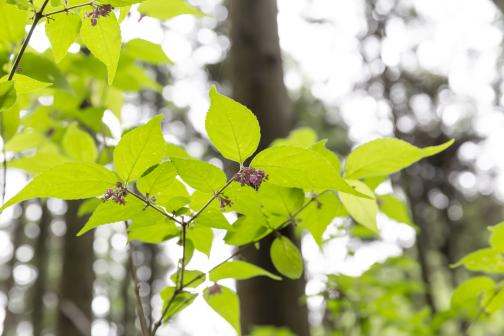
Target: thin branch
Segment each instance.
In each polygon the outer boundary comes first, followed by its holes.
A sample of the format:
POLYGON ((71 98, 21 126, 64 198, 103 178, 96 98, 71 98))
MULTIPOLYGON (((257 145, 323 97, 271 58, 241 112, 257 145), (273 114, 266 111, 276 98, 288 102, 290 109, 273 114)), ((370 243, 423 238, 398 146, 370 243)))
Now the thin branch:
POLYGON ((221 193, 235 180, 236 174, 234 174, 221 189, 220 189, 203 205, 201 209, 188 220, 187 224, 189 224, 197 218, 213 201, 220 196, 221 193))
POLYGON ((42 16, 47 18, 54 15, 61 13, 68 13, 70 10, 82 7, 88 6, 92 6, 94 3, 94 1, 91 1, 91 2, 80 4, 72 6, 59 10, 47 13, 42 16))
POLYGON ((182 253, 180 271, 180 281, 178 287, 181 291, 184 287, 184 276, 186 260, 186 245, 187 223, 183 222, 182 227, 182 253))
MULTIPOLYGON (((134 291, 136 299, 137 314, 141 325, 142 336, 149 336, 149 330, 143 306, 142 301, 139 290, 140 286, 139 281, 137 275, 137 269, 135 266, 133 258, 134 248, 131 241, 129 244, 128 253, 129 267, 132 280, 133 278, 134 291)), ((127 221, 123 221, 127 232, 128 226, 127 221)))
MULTIPOLYGON (((183 273, 184 269, 182 269, 182 278, 163 310, 160 318, 153 325, 151 336, 154 336, 161 325, 165 317, 178 294, 179 294, 186 288, 197 281, 201 279, 214 270, 230 260, 234 258, 255 244, 260 242, 261 238, 237 249, 234 253, 210 269, 208 272, 200 274, 184 284, 183 281, 183 273)), ((277 232, 281 229, 293 223, 294 223, 294 218, 298 215, 320 196, 329 191, 330 190, 326 190, 313 196, 297 210, 275 230, 272 232, 277 232)), ((183 250, 184 248, 185 235, 184 234, 185 226, 199 214, 232 182, 233 177, 226 185, 217 192, 207 204, 186 223, 183 226, 183 234, 182 238, 183 242, 183 250)), ((183 253, 183 258, 185 258, 185 250, 183 253)), ((183 259, 183 267, 184 267, 185 260, 183 259)))
POLYGON ((170 214, 163 209, 157 206, 143 196, 132 191, 128 189, 126 189, 127 193, 130 194, 145 203, 145 205, 152 208, 166 217, 172 220, 181 225, 184 223, 180 220, 174 216, 170 214))

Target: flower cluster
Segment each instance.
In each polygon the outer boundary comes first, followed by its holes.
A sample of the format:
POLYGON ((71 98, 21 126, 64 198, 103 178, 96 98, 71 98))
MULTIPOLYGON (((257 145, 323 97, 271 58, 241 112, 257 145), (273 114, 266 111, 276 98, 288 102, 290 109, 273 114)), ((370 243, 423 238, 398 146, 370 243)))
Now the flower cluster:
POLYGON ((107 189, 106 193, 101 197, 104 202, 110 200, 121 205, 125 205, 125 197, 127 194, 127 190, 123 185, 121 182, 117 182, 115 186, 117 188, 113 189, 111 188, 107 189))
POLYGON ((248 185, 252 187, 257 190, 258 190, 261 184, 267 177, 263 170, 257 169, 250 167, 242 167, 235 177, 235 181, 239 182, 242 186, 244 185, 248 185))
POLYGON ((86 13, 86 17, 91 17, 91 22, 92 26, 95 26, 99 17, 104 17, 109 15, 113 8, 110 4, 106 4, 102 5, 98 5, 93 7, 93 11, 88 13, 86 13))

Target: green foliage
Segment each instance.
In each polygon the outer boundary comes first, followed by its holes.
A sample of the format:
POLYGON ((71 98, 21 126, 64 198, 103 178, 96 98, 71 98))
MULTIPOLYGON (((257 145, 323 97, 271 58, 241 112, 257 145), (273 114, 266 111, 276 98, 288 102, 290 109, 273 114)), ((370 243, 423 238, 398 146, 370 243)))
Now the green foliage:
POLYGON ((216 282, 222 279, 231 278, 238 280, 242 280, 247 279, 254 277, 261 276, 265 276, 270 278, 274 280, 281 280, 281 278, 259 267, 249 263, 242 261, 229 261, 220 265, 209 273, 209 279, 214 282, 216 282))
POLYGON ((137 59, 147 63, 156 64, 173 63, 164 52, 160 46, 151 42, 141 39, 134 39, 126 43, 123 53, 124 53, 135 59, 137 59))
MULTIPOLYGON (((161 46, 141 39, 128 40, 122 47, 120 23, 135 3, 141 14, 164 20, 183 14, 199 16, 204 14, 183 0, 104 0, 90 4, 83 0, 65 2, 53 0, 40 12, 45 1, 0 0, 0 56, 3 72, 0 79, 0 109, 5 150, 9 152, 7 166, 21 169, 34 176, 25 188, 3 205, 2 209, 30 198, 86 199, 79 210, 79 216, 91 214, 78 236, 102 225, 124 221, 129 239, 157 245, 174 238, 182 249, 176 271, 170 276, 174 284, 161 291, 165 312, 158 321, 167 321, 194 301, 207 277, 216 284, 203 290, 204 300, 240 334, 239 298, 233 291, 216 283, 224 279, 243 280, 261 276, 280 281, 279 276, 250 263, 228 259, 209 268, 210 272, 188 268, 195 250, 210 256, 213 247, 220 242, 214 230, 220 230, 226 244, 237 246, 255 244, 261 249, 261 239, 270 234, 276 235, 270 250, 271 260, 278 272, 293 280, 303 275, 303 258, 295 243, 280 233, 280 229, 297 224, 298 232, 310 234, 323 249, 326 230, 339 218, 351 217, 368 233, 377 234, 376 216, 379 210, 396 221, 413 225, 406 204, 392 194, 376 196, 373 190, 390 175, 421 159, 446 149, 451 143, 421 149, 396 139, 380 139, 358 147, 346 158, 345 177, 341 176, 343 158, 328 148, 311 128, 296 129, 285 139, 278 139, 269 147, 254 156, 261 140, 258 120, 248 108, 210 88, 210 106, 204 123, 210 141, 223 158, 239 163, 239 170, 228 180, 224 171, 211 163, 191 157, 185 149, 165 141, 161 125, 163 116, 158 114, 144 124, 124 132, 115 147, 112 133, 103 121, 105 109, 111 110, 119 122, 126 97, 144 89, 161 92, 161 86, 152 79, 144 67, 171 63, 161 46), (38 53, 30 48, 19 55, 20 67, 13 69, 12 50, 17 50, 26 33, 26 25, 33 9, 45 22, 45 32, 51 44, 51 52, 38 53), (82 53, 67 53, 73 43, 80 44, 82 53), (52 98, 52 105, 40 105, 41 96, 52 98), (6 71, 15 74, 11 82, 6 71), (119 8, 113 12, 107 5, 119 8)), ((501 224, 492 230, 491 248, 470 255, 459 262, 470 269, 498 274, 504 270, 502 238, 503 232, 501 224)), ((504 300, 504 293, 498 284, 489 285, 488 278, 459 289, 453 300, 457 304, 474 293, 486 312, 498 311, 504 300)), ((374 301, 372 309, 383 318, 392 312, 400 315, 400 307, 389 306, 384 297, 369 295, 374 301)), ((421 311, 408 317, 412 327, 405 330, 424 333, 425 312, 421 311)), ((396 291, 413 292, 415 288, 395 283, 387 288, 395 303, 406 304, 395 297, 396 291)), ((289 334, 286 330, 263 328, 254 331, 254 335, 289 334)), ((346 291, 352 290, 352 280, 340 276, 336 282, 346 291)))
POLYGON ((115 170, 124 182, 134 181, 139 177, 150 167, 159 163, 164 156, 165 152, 165 141, 161 132, 161 125, 162 115, 158 115, 145 124, 127 133, 123 136, 115 149, 113 154, 115 170))
POLYGON ((93 139, 87 132, 80 130, 76 124, 71 124, 68 128, 63 138, 62 143, 64 149, 67 155, 71 158, 78 161, 85 161, 94 162, 97 157, 97 149, 95 143, 93 139))
POLYGON ((25 26, 28 20, 28 13, 19 9, 16 6, 9 4, 4 0, 0 0, 0 22, 2 22, 2 26, 0 30, 0 45, 6 43, 11 44, 18 43, 24 37, 25 31, 25 26))
POLYGON ((173 316, 189 306, 194 300, 197 296, 197 294, 192 293, 184 291, 175 296, 174 295, 175 291, 175 287, 168 287, 161 291, 160 295, 164 302, 164 307, 166 307, 169 301, 174 298, 169 307, 165 316, 164 315, 165 321, 169 319, 173 316))
POLYGON ((260 137, 260 131, 259 124, 255 116, 249 109, 229 98, 218 93, 214 85, 210 91, 210 97, 211 103, 210 108, 207 114, 205 124, 208 135, 212 143, 224 157, 235 162, 242 163, 254 153, 259 145, 260 137))
POLYGON ((341 193, 340 196, 341 201, 352 218, 358 223, 373 231, 378 231, 376 223, 376 218, 378 211, 378 207, 372 191, 364 183, 357 180, 347 180, 348 183, 359 192, 370 197, 368 198, 364 198, 349 194, 341 193))
POLYGON ((139 12, 144 15, 150 16, 157 19, 166 20, 174 17, 179 15, 188 14, 202 17, 203 13, 197 9, 191 6, 184 0, 173 0, 169 1, 159 0, 147 0, 143 1, 139 7, 139 12))
POLYGON ((239 299, 235 292, 228 288, 220 285, 215 285, 214 287, 206 288, 203 293, 205 301, 210 307, 230 324, 236 330, 238 334, 241 334, 240 321, 239 299))
POLYGON ((401 200, 392 194, 388 194, 386 195, 382 195, 378 197, 379 204, 381 213, 382 212, 390 218, 398 222, 414 226, 414 224, 411 218, 408 206, 401 200))
POLYGON ((385 138, 372 141, 358 147, 352 151, 347 159, 345 170, 345 174, 347 178, 357 179, 369 177, 389 175, 407 167, 420 159, 434 155, 448 148, 453 143, 453 139, 441 145, 423 148, 419 148, 398 139, 390 138, 385 138))
POLYGON ((51 44, 52 49, 55 62, 58 63, 65 57, 70 46, 76 39, 81 28, 81 18, 76 14, 71 13, 64 15, 60 15, 54 22, 48 21, 45 27, 46 34, 51 44))
POLYGON ((257 154, 251 162, 251 166, 265 170, 268 174, 268 179, 271 183, 287 187, 295 187, 310 190, 320 190, 331 189, 353 194, 358 195, 362 195, 354 190, 334 169, 330 162, 325 159, 322 155, 313 150, 290 146, 276 146, 264 150, 257 154))
POLYGON ((114 185, 117 180, 116 175, 112 172, 95 163, 85 162, 77 163, 66 163, 53 168, 38 175, 24 188, 15 196, 8 201, 3 205, 2 210, 14 204, 31 198, 42 197, 51 197, 69 200, 93 197, 101 195, 108 188, 114 185))
POLYGON ((289 278, 294 279, 300 278, 303 272, 303 260, 300 252, 296 246, 285 236, 279 236, 272 242, 270 253, 273 264, 278 271, 282 274, 289 278))
POLYGON ((7 110, 8 110, 13 107, 16 101, 17 97, 16 91, 14 85, 14 83, 10 82, 0 82, 0 112, 7 110))
POLYGON ((174 158, 172 160, 176 168, 178 173, 185 182, 194 189, 204 192, 215 193, 226 183, 226 177, 222 170, 209 163, 193 159, 174 158))
POLYGON ((115 15, 113 12, 109 15, 99 18, 96 25, 93 26, 90 18, 83 17, 82 24, 80 31, 80 35, 84 43, 94 56, 104 63, 107 68, 108 80, 108 84, 111 85, 114 81, 119 60, 121 45, 121 31, 115 15))

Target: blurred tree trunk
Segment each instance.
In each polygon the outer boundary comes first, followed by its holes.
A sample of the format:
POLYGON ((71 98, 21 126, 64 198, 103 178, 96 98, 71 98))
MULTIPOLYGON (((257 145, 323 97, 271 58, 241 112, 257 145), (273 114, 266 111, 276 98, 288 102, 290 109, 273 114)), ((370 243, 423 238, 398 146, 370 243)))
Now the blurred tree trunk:
POLYGON ((33 335, 42 335, 44 315, 45 310, 43 300, 47 284, 47 270, 50 251, 47 244, 50 233, 51 214, 47 206, 46 200, 41 200, 40 203, 42 211, 41 217, 39 223, 39 234, 36 240, 34 248, 34 266, 37 271, 37 277, 33 286, 32 297, 32 303, 33 307, 32 314, 33 335))
POLYGON ((16 258, 15 253, 18 247, 22 244, 24 236, 25 212, 25 202, 23 202, 18 205, 21 207, 21 213, 19 217, 12 224, 13 227, 11 235, 11 239, 13 246, 13 253, 11 258, 8 264, 9 275, 5 281, 4 286, 4 292, 7 296, 7 304, 4 321, 3 322, 3 329, 2 336, 6 336, 15 335, 16 316, 9 310, 8 305, 10 301, 11 297, 11 290, 14 288, 15 284, 13 272, 16 262, 16 258))
MULTIPOLYGON (((276 138, 286 136, 293 125, 293 116, 290 103, 283 80, 283 68, 277 28, 277 12, 276 1, 268 0, 242 0, 240 1, 230 1, 232 82, 234 98, 249 107, 257 116, 261 127, 261 139, 260 150, 266 147, 276 138)), ((247 335, 254 325, 286 326, 299 336, 309 335, 309 327, 306 304, 300 302, 305 290, 305 279, 293 280, 273 281, 268 278, 262 277, 238 282, 238 290, 241 301, 242 330, 247 335)), ((274 272, 269 253, 273 237, 263 239, 259 250, 249 249, 244 255, 245 260, 274 272)), ((290 228, 283 233, 296 241, 293 230, 290 228)))
POLYGON ((93 290, 94 274, 93 267, 94 257, 93 244, 94 232, 89 232, 80 237, 75 236, 87 220, 86 216, 80 218, 77 214, 81 201, 67 201, 68 208, 65 217, 67 227, 64 239, 63 256, 63 267, 59 291, 59 300, 57 334, 58 336, 83 335, 91 335, 92 310, 91 305, 93 297, 93 290))

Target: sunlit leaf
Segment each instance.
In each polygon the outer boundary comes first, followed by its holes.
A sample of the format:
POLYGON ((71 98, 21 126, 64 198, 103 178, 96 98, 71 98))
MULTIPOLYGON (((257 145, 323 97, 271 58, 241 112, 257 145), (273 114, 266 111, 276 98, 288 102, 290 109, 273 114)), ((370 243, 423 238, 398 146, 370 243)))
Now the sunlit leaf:
POLYGON ((270 253, 272 262, 275 267, 279 272, 287 277, 292 279, 296 279, 300 278, 303 272, 303 259, 299 250, 287 237, 283 236, 279 236, 272 242, 270 253))
POLYGON ((242 163, 254 153, 259 145, 260 137, 260 130, 258 121, 254 114, 246 107, 231 99, 217 92, 215 86, 212 86, 210 93, 211 104, 206 117, 205 125, 207 133, 212 143, 224 157, 235 162, 242 163))
POLYGON ((81 28, 81 19, 79 15, 71 13, 67 13, 54 16, 52 20, 48 20, 45 26, 46 34, 51 44, 52 49, 55 62, 58 63, 66 56, 68 49, 76 39, 81 28))
POLYGON ((34 178, 31 182, 3 206, 2 210, 16 203, 29 199, 39 197, 51 197, 69 200, 88 198, 103 195, 107 188, 111 187, 117 182, 117 178, 115 174, 100 165, 88 162, 81 162, 77 163, 67 163, 60 165, 42 173, 34 178))
POLYGON ((166 143, 161 132, 161 121, 164 115, 157 115, 144 125, 138 127, 123 135, 120 141, 114 151, 114 164, 117 174, 125 181, 134 181, 139 177, 150 167, 160 162, 164 156, 166 143))
POLYGON ((82 26, 80 30, 80 35, 84 43, 94 56, 106 65, 108 76, 108 84, 111 85, 114 81, 119 60, 121 45, 121 32, 115 15, 112 11, 109 15, 100 17, 97 21, 96 25, 93 26, 91 22, 91 18, 83 18, 82 26))
POLYGON ((419 148, 399 139, 391 138, 382 138, 366 143, 358 147, 350 153, 346 161, 345 174, 346 178, 358 179, 366 177, 380 176, 389 175, 409 166, 420 159, 434 155, 444 150, 453 144, 453 139, 441 145, 423 148, 419 148))
POLYGON ((240 323, 240 308, 239 299, 235 292, 226 287, 218 285, 214 285, 213 287, 207 288, 204 291, 203 295, 206 302, 211 308, 223 318, 235 329, 238 334, 241 334, 240 323))
POLYGON ((233 278, 231 279, 241 280, 248 279, 254 277, 261 276, 265 276, 270 278, 274 280, 280 280, 282 278, 257 266, 243 261, 229 261, 220 265, 214 269, 210 272, 209 277, 211 281, 216 282, 222 279, 233 278))

